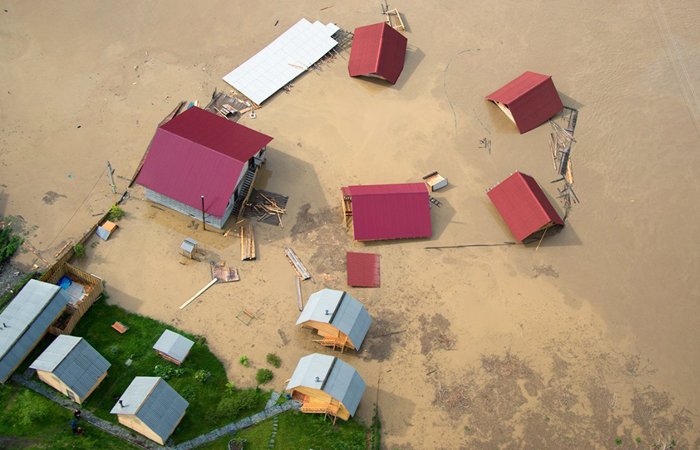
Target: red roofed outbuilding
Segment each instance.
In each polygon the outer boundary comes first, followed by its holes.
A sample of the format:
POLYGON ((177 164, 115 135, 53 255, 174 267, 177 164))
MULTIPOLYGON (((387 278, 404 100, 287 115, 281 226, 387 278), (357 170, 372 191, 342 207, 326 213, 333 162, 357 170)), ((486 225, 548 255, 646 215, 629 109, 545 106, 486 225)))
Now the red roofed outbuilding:
POLYGON ((356 28, 354 34, 349 61, 348 69, 350 76, 372 76, 381 78, 392 84, 396 83, 403 69, 407 45, 407 37, 383 22, 356 28))
POLYGON ((346 226, 353 222, 354 239, 360 241, 383 240, 409 238, 423 238, 432 236, 432 228, 430 216, 430 198, 425 183, 408 183, 406 184, 397 184, 350 186, 341 188, 343 196, 343 209, 346 220, 346 226))
POLYGON ((530 176, 520 172, 516 172, 491 189, 486 193, 517 240, 525 243, 541 239, 547 230, 557 231, 564 226, 564 222, 536 181, 530 176))
POLYGON ((203 194, 206 223, 221 229, 232 212, 237 212, 249 192, 257 169, 264 161, 264 150, 273 138, 196 107, 192 107, 159 127, 150 145, 142 167, 136 179, 137 183, 144 186, 147 199, 201 220, 203 194))
POLYGON ((485 98, 500 107, 503 111, 516 125, 521 134, 525 133, 539 126, 563 110, 563 105, 552 80, 552 76, 530 72, 526 72, 485 98))

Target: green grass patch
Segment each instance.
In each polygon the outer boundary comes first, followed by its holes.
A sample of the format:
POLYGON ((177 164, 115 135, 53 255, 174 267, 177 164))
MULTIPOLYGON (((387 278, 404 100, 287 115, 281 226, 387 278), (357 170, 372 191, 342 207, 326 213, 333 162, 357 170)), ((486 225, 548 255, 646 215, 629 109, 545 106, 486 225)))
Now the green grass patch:
POLYGON ((71 412, 55 404, 49 400, 27 389, 12 385, 0 385, 0 447, 9 449, 14 448, 50 449, 60 450, 64 449, 107 450, 136 449, 132 445, 116 438, 88 424, 84 421, 80 421, 80 426, 86 430, 82 436, 73 435, 69 424, 73 417, 71 412))
POLYGON ((132 314, 117 306, 106 304, 103 298, 96 302, 82 319, 74 331, 74 335, 83 337, 112 364, 108 376, 87 400, 83 406, 103 418, 116 423, 116 417, 109 412, 135 376, 168 376, 167 382, 190 403, 187 412, 172 437, 177 444, 263 409, 269 393, 258 389, 239 390, 227 388, 228 381, 223 365, 209 349, 204 340, 147 317, 132 314), (155 353, 152 347, 165 329, 169 329, 194 340, 195 344, 187 358, 179 367, 163 359, 155 353), (110 327, 117 320, 130 328, 123 336, 110 327), (241 401, 232 400, 242 396, 241 401), (220 402, 225 404, 219 409, 220 402))
POLYGON ((273 353, 269 353, 266 355, 266 359, 269 364, 276 368, 280 368, 281 366, 281 359, 277 354, 273 353))
POLYGON ((257 371, 256 376, 256 380, 259 385, 268 383, 269 382, 274 378, 274 375, 271 370, 263 368, 262 368, 257 371))
POLYGON ((1 263, 11 258, 17 250, 23 243, 24 239, 13 231, 11 225, 11 221, 10 221, 0 229, 0 263, 1 263))

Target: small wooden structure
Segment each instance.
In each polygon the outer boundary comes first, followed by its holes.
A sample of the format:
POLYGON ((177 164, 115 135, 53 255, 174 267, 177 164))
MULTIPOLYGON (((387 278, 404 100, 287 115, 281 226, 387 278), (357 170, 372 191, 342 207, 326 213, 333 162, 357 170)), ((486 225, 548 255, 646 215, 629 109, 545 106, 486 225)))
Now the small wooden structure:
POLYGON ((371 324, 371 318, 363 304, 344 291, 329 289, 323 289, 311 295, 308 300, 296 323, 304 328, 314 329, 322 338, 314 341, 322 345, 343 351, 347 347, 358 351, 366 335, 371 324))
POLYGON ((118 225, 108 220, 102 224, 98 226, 96 232, 97 236, 104 240, 108 240, 110 236, 116 229, 118 225))
POLYGON ((143 377, 139 376, 134 379, 112 409, 110 413, 118 415, 118 421, 123 425, 162 445, 166 442, 184 416, 189 403, 181 396, 165 381, 159 377, 143 377))
POLYGON ((385 15, 385 20, 386 24, 397 30, 401 31, 405 31, 405 26, 400 13, 397 8, 390 9, 386 1, 380 4, 382 9, 382 14, 385 15))
POLYGON ((82 338, 68 335, 59 335, 29 367, 35 369, 39 379, 68 397, 75 402, 81 404, 99 385, 106 376, 111 364, 86 341, 82 338))
POLYGON ((165 330, 154 345, 153 348, 159 355, 165 359, 178 365, 181 365, 189 353, 194 343, 192 340, 188 339, 181 335, 170 330, 165 330))
POLYGON ((366 387, 365 383, 354 368, 336 357, 314 353, 301 358, 288 383, 286 389, 291 395, 293 399, 302 403, 301 412, 329 415, 333 417, 334 423, 336 418, 347 420, 355 414, 366 387))
POLYGON ((194 259, 195 256, 198 249, 197 245, 198 245, 197 241, 191 238, 186 238, 182 243, 180 247, 180 254, 190 259, 194 259))
POLYGON ((122 334, 126 333, 129 329, 129 327, 118 321, 115 321, 111 326, 112 328, 121 334, 122 334))
POLYGON ((436 191, 445 187, 448 185, 448 180, 442 176, 436 171, 435 171, 423 177, 423 179, 428 187, 432 192, 436 191))
POLYGON ((82 270, 66 262, 59 261, 42 275, 40 280, 52 284, 61 284, 62 288, 68 295, 70 299, 65 311, 49 329, 50 333, 54 335, 69 334, 73 331, 79 321, 104 291, 104 282, 100 277, 82 270), (70 280, 70 284, 66 286, 66 279, 70 280))

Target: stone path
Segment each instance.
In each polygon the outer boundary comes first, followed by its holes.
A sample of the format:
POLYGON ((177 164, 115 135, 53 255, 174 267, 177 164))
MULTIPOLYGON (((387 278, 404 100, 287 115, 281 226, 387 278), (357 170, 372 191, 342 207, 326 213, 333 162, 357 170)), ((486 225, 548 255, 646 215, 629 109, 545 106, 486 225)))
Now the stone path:
MULTIPOLYGON (((235 422, 229 424, 185 442, 172 447, 164 447, 130 431, 126 428, 119 426, 98 417, 89 411, 82 411, 81 419, 110 434, 144 449, 163 450, 189 450, 213 441, 228 434, 232 434, 242 429, 249 427, 269 418, 292 409, 299 409, 302 404, 293 400, 277 405, 275 405, 281 394, 273 392, 263 411, 235 422)), ((11 380, 41 395, 63 407, 73 412, 77 405, 43 383, 32 379, 33 370, 29 369, 23 374, 15 373, 11 380)), ((276 425, 274 431, 276 435, 276 425)))

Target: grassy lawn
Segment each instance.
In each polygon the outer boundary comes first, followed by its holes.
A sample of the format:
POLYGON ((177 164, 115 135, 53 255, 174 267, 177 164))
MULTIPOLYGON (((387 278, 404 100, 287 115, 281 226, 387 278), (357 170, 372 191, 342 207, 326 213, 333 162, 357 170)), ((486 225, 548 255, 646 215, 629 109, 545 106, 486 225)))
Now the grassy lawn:
MULTIPOLYGON (((275 441, 275 449, 292 450, 304 450, 312 448, 316 450, 365 450, 367 446, 367 427, 351 419, 347 423, 339 419, 334 427, 330 419, 324 419, 322 415, 310 414, 303 414, 297 411, 288 411, 278 416, 278 429, 275 441)), ((232 438, 246 439, 247 443, 245 449, 264 449, 268 447, 272 431, 273 417, 257 425, 241 431, 234 436, 227 436, 202 447, 197 450, 223 450, 232 438)))
POLYGON ((112 364, 108 376, 84 404, 84 408, 91 410, 98 416, 116 423, 116 417, 109 412, 135 376, 169 376, 167 382, 190 403, 187 412, 172 437, 176 443, 185 441, 223 425, 232 422, 263 409, 266 401, 269 397, 269 392, 255 389, 240 390, 227 387, 227 379, 223 365, 209 349, 203 339, 190 335, 158 321, 130 313, 116 306, 106 304, 103 298, 94 304, 75 329, 73 335, 83 337, 112 364), (156 354, 152 347, 165 329, 170 329, 196 341, 190 354, 180 367, 163 359, 156 354), (116 320, 130 327, 123 336, 110 327, 116 320), (206 382, 200 381, 205 374, 206 382), (126 366, 128 359, 132 363, 126 366))
POLYGON ((38 449, 84 449, 109 450, 132 449, 136 448, 82 421, 80 425, 86 430, 83 436, 73 436, 69 424, 73 417, 71 412, 27 389, 11 385, 0 385, 0 449, 23 449, 27 448, 38 449))

